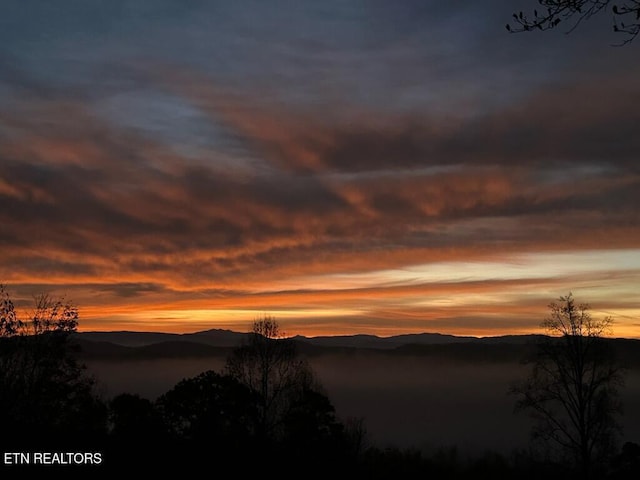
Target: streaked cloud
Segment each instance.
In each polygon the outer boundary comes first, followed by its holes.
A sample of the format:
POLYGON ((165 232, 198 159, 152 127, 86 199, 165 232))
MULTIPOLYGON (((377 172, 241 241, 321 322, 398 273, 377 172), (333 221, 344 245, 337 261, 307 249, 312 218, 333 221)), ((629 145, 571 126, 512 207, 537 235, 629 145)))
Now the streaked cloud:
MULTIPOLYGON (((210 33, 206 18, 216 23, 210 6, 180 7, 172 3, 122 2, 122 11, 105 7, 103 21, 87 20, 85 9, 68 19, 56 16, 43 31, 52 41, 28 43, 19 31, 5 32, 0 58, 0 97, 5 105, 0 113, 0 241, 4 258, 0 278, 15 290, 21 305, 38 289, 66 293, 80 305, 85 329, 168 329, 182 331, 218 326, 244 328, 257 315, 270 311, 293 333, 441 331, 480 334, 535 331, 550 300, 573 289, 601 311, 618 314, 623 335, 640 336, 633 324, 640 308, 629 287, 640 281, 640 192, 638 164, 638 72, 633 69, 598 69, 631 55, 617 50, 604 60, 583 56, 576 41, 547 37, 557 51, 545 58, 539 40, 501 35, 488 28, 511 3, 494 1, 481 15, 476 4, 425 10, 410 2, 397 8, 326 5, 317 8, 336 16, 316 19, 306 3, 287 12, 296 25, 279 30, 285 13, 274 9, 251 31, 245 11, 226 6, 218 13, 238 27, 210 33), (175 42, 171 48, 155 50, 148 39, 165 44, 162 33, 175 42), (70 61, 69 69, 56 74, 52 61, 70 61), (258 44, 273 62, 272 66, 251 49, 258 44), (469 30, 456 34, 448 26, 468 22, 469 30), (111 34, 123 17, 121 37, 111 34), (428 36, 450 43, 421 43, 428 36), (79 22, 72 32, 65 29, 73 18, 79 22), (85 46, 75 45, 76 36, 88 40, 85 46), (438 18, 445 24, 428 34, 438 18), (390 14, 407 29, 388 22, 390 14), (528 60, 514 55, 529 51, 528 60)), ((18 19, 23 8, 13 3, 9 9, 18 19)))

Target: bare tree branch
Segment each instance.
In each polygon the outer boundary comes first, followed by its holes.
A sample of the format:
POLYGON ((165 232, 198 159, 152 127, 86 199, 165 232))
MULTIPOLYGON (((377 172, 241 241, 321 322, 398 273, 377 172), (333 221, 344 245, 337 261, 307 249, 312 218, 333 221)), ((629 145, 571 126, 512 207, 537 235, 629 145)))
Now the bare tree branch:
POLYGON ((612 350, 602 337, 610 328, 613 320, 609 317, 599 320, 591 318, 589 304, 576 304, 571 294, 549 304, 550 313, 541 324, 549 334, 537 347, 537 353, 531 362, 533 367, 529 376, 526 380, 512 387, 511 391, 520 397, 516 404, 516 410, 528 409, 538 422, 534 433, 540 438, 558 445, 586 475, 609 452, 617 429, 616 417, 620 410, 617 388, 623 383, 622 368, 615 360, 612 350))
POLYGON ((615 3, 611 0, 538 0, 541 10, 534 9, 532 13, 527 14, 522 11, 513 14, 513 21, 506 25, 507 30, 514 33, 537 30, 547 30, 554 29, 560 25, 568 25, 566 33, 570 33, 579 27, 581 23, 598 14, 610 11, 613 17, 613 31, 622 34, 624 38, 619 45, 623 45, 632 42, 640 31, 640 0, 625 0, 620 3, 615 3))

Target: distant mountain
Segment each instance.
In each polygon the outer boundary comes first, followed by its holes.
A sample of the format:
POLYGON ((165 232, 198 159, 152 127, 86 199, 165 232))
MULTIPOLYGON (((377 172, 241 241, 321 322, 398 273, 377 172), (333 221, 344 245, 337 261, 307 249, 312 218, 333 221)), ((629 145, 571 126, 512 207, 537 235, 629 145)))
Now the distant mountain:
POLYGON ((418 344, 419 345, 426 345, 460 343, 464 343, 479 340, 475 337, 462 337, 433 333, 422 333, 418 334, 406 334, 388 337, 380 337, 373 335, 367 335, 323 336, 313 337, 297 336, 293 337, 293 340, 318 346, 330 347, 366 348, 377 349, 392 349, 404 345, 418 344))
MULTIPOLYGON (((521 359, 536 341, 545 336, 539 335, 511 335, 496 337, 468 337, 430 333, 422 333, 382 337, 371 335, 354 335, 309 337, 301 336, 290 337, 298 344, 300 353, 310 356, 334 353, 351 355, 355 354, 410 355, 425 357, 454 359, 464 361, 516 361, 521 359)), ((171 334, 167 333, 119 331, 115 332, 84 332, 76 334, 85 358, 113 360, 170 358, 225 357, 231 349, 246 340, 250 334, 218 329, 186 334, 171 334)), ((640 340, 624 339, 611 339, 622 361, 629 365, 640 365, 640 340)))
MULTIPOLYGON (((380 349, 392 349, 405 345, 429 345, 471 343, 483 343, 494 344, 498 343, 525 344, 542 337, 542 335, 513 335, 490 337, 459 336, 436 333, 420 333, 416 334, 404 334, 386 337, 365 334, 309 337, 298 335, 290 339, 305 344, 323 347, 359 348, 380 349)), ((193 333, 178 334, 172 333, 125 331, 99 332, 84 332, 76 334, 84 340, 112 343, 116 345, 138 347, 165 342, 185 342, 198 343, 218 347, 233 347, 239 345, 246 340, 249 334, 222 329, 212 329, 193 333)))
POLYGON ((107 342, 121 346, 140 347, 167 342, 187 342, 218 347, 230 347, 239 345, 247 335, 246 333, 241 333, 228 330, 218 329, 211 329, 211 330, 182 334, 151 332, 121 331, 103 332, 82 332, 77 334, 80 339, 89 341, 100 342, 107 342))
POLYGON ((527 334, 523 335, 510 335, 491 337, 486 337, 478 338, 477 341, 478 343, 487 344, 510 344, 517 345, 530 344, 543 339, 546 335, 534 334, 527 334))
POLYGON ((76 334, 78 338, 95 342, 107 342, 116 345, 138 347, 158 343, 179 339, 182 335, 178 334, 151 332, 123 331, 97 332, 82 332, 76 334))
POLYGON ((86 359, 119 360, 170 358, 187 358, 227 356, 231 348, 213 346, 202 343, 186 341, 176 341, 172 340, 144 345, 131 345, 127 346, 104 341, 87 340, 81 337, 78 342, 81 350, 81 356, 86 359))
POLYGON ((222 347, 234 347, 242 343, 247 338, 248 334, 221 329, 212 329, 204 331, 180 335, 185 340, 202 343, 213 346, 222 347))

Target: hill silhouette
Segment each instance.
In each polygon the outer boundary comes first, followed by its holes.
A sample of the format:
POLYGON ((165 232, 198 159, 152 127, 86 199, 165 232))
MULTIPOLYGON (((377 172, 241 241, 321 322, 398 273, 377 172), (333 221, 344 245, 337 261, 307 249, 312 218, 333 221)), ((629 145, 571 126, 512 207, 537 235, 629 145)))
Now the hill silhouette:
MULTIPOLYGON (((332 354, 408 355, 421 356, 467 362, 519 362, 542 335, 512 335, 489 337, 458 336, 435 333, 421 333, 382 337, 371 335, 352 335, 307 337, 299 335, 291 337, 301 354, 309 356, 332 354)), ((121 360, 129 359, 185 358, 225 357, 231 349, 247 340, 249 334, 220 329, 212 329, 193 333, 181 334, 154 332, 116 331, 112 332, 84 332, 76 334, 83 356, 88 358, 121 360)), ((607 339, 612 342, 621 360, 629 366, 640 365, 640 340, 617 338, 607 339)))
MULTIPOLYGON (((513 343, 517 344, 528 343, 538 335, 511 335, 491 337, 458 336, 446 334, 426 333, 406 334, 384 337, 366 334, 306 337, 301 335, 290 337, 293 341, 324 347, 337 347, 391 349, 399 346, 414 344, 423 345, 477 342, 486 343, 513 343)), ((77 333, 78 338, 85 340, 109 342, 118 345, 137 347, 171 341, 200 343, 218 347, 234 347, 246 340, 249 334, 225 329, 211 329, 192 333, 181 334, 175 333, 126 331, 92 331, 77 333)))

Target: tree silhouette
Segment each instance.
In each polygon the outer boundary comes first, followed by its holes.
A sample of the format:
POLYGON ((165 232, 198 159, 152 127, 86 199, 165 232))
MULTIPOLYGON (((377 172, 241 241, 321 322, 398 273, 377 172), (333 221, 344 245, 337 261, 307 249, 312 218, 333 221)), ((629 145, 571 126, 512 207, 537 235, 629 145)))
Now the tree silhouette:
POLYGON ((258 404, 258 418, 257 435, 266 440, 279 440, 283 435, 284 421, 302 396, 309 390, 313 390, 313 375, 306 361, 297 356, 296 345, 292 340, 284 338, 277 322, 273 317, 266 315, 254 322, 248 342, 234 349, 227 360, 226 368, 228 373, 250 389, 256 396, 258 404))
POLYGON ((113 398, 109 403, 109 440, 105 457, 109 463, 109 467, 114 470, 136 464, 142 463, 162 467, 168 464, 164 459, 169 458, 171 453, 169 441, 169 435, 163 423, 161 415, 153 402, 136 394, 122 393, 113 398))
POLYGON ((148 442, 152 439, 156 439, 163 436, 165 432, 161 416, 160 415, 151 401, 136 394, 123 393, 113 398, 109 403, 109 416, 110 434, 121 442, 130 443, 148 442))
POLYGON ((347 468, 354 468, 356 460, 343 424, 337 418, 334 406, 322 390, 306 360, 298 355, 295 341, 284 337, 277 322, 273 317, 266 315, 254 322, 248 341, 232 351, 227 360, 227 372, 245 386, 252 394, 257 415, 255 427, 254 461, 259 464, 261 473, 270 472, 282 476, 283 472, 279 464, 273 462, 273 458, 289 458, 289 464, 305 468, 309 465, 313 465, 315 475, 327 474, 339 466, 344 474, 347 468))
POLYGON ((610 0, 538 0, 542 10, 533 10, 533 13, 528 15, 521 11, 513 14, 513 23, 505 26, 511 32, 519 32, 537 30, 548 30, 569 23, 568 32, 572 31, 582 23, 595 15, 610 11, 614 17, 613 26, 614 31, 623 34, 625 38, 623 44, 631 42, 640 32, 640 0, 624 0, 616 5, 610 0))
POLYGON ((313 462, 322 459, 326 465, 345 464, 356 459, 351 454, 349 439, 345 433, 344 425, 336 417, 335 409, 327 396, 316 390, 305 388, 295 401, 291 404, 291 409, 283 420, 284 435, 281 441, 281 449, 288 454, 292 455, 299 461, 313 462))
POLYGON ((622 369, 616 361, 610 345, 603 337, 607 332, 612 322, 611 318, 596 320, 591 317, 588 304, 577 305, 570 294, 559 298, 559 303, 553 302, 549 305, 550 314, 541 324, 551 336, 544 339, 538 344, 535 355, 530 361, 532 368, 528 378, 511 389, 519 398, 515 408, 528 410, 537 421, 533 436, 555 447, 587 478, 612 451, 617 429, 616 417, 619 413, 618 388, 622 382, 622 369))
POLYGON ((357 461, 370 446, 369 436, 363 417, 351 417, 346 419, 344 426, 344 431, 350 456, 357 461))
POLYGON ((169 433, 179 439, 211 443, 230 449, 235 449, 245 445, 252 435, 256 416, 255 401, 251 392, 234 378, 227 375, 222 375, 210 370, 192 378, 184 379, 157 400, 157 406, 169 433))
POLYGON ((77 346, 72 340, 72 334, 76 331, 78 323, 78 309, 65 299, 55 299, 45 294, 36 297, 34 309, 24 321, 17 313, 14 304, 4 286, 0 284, 0 409, 3 413, 3 433, 14 440, 37 441, 45 442, 54 438, 58 441, 77 441, 104 432, 106 417, 106 408, 95 394, 95 381, 85 374, 84 366, 77 359, 77 346))

